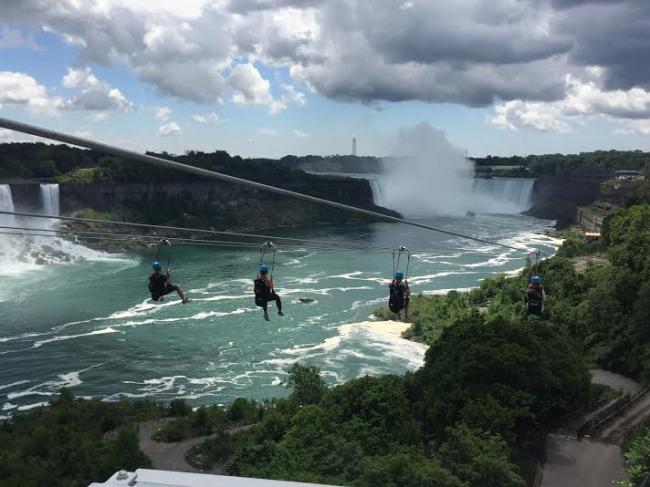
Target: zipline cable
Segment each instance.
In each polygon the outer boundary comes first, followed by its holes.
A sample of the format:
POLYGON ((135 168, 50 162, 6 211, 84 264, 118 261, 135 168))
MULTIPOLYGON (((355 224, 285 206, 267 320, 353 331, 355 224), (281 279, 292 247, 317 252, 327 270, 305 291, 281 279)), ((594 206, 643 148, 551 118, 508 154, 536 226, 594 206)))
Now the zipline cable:
POLYGON ((409 220, 324 199, 229 175, 146 154, 131 151, 64 133, 0 117, 0 127, 66 143, 133 160, 181 171, 200 176, 227 182, 234 183, 273 193, 335 208, 379 219, 400 223, 486 244, 499 246, 522 252, 529 252, 530 250, 466 235, 409 220))
MULTIPOLYGON (((70 236, 81 238, 91 238, 99 240, 106 236, 108 240, 117 240, 130 242, 136 244, 140 241, 144 240, 148 244, 153 244, 161 240, 161 236, 153 235, 131 234, 103 232, 80 232, 64 230, 9 226, 0 226, 1 229, 18 231, 13 233, 4 232, 1 234, 19 236, 45 236, 49 237, 70 236), (47 234, 31 233, 32 232, 52 232, 47 234), (117 239, 113 237, 124 237, 117 239)), ((185 245, 209 245, 234 247, 238 247, 250 249, 259 249, 259 244, 248 242, 239 242, 215 240, 193 239, 173 237, 165 237, 162 239, 185 245)), ((328 247, 292 246, 280 248, 277 252, 302 250, 317 251, 360 251, 356 248, 336 247, 328 247)), ((375 250, 384 251, 384 249, 366 249, 366 251, 371 251, 375 250)))
POLYGON ((250 238, 287 241, 301 243, 308 243, 332 246, 341 245, 358 247, 360 250, 371 249, 391 250, 391 247, 381 247, 349 242, 342 244, 330 241, 319 241, 315 240, 254 234, 237 232, 211 230, 183 227, 116 221, 52 215, 47 215, 25 212, 11 212, 0 209, 0 214, 26 217, 50 219, 83 223, 89 223, 152 229, 156 229, 218 235, 246 238, 250 238))

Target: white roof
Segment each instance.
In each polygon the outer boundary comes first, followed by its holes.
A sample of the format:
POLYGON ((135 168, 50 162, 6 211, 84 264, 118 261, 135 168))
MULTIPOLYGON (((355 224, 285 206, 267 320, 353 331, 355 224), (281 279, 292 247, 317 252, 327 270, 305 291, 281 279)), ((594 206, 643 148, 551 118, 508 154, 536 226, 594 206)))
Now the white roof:
POLYGON ((204 474, 179 472, 145 469, 139 469, 134 472, 118 471, 105 482, 101 483, 94 482, 88 487, 303 487, 321 485, 317 484, 257 479, 204 474))

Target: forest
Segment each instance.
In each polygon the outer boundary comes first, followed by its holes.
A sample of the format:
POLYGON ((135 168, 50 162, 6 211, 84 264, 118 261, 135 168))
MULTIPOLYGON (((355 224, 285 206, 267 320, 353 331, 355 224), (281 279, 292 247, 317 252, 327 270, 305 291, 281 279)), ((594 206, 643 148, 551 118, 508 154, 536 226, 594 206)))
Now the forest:
POLYGON ((477 166, 520 166, 524 168, 509 170, 506 175, 502 169, 497 172, 501 175, 536 177, 550 175, 560 175, 577 170, 594 173, 610 173, 617 170, 645 170, 650 159, 650 153, 641 151, 601 150, 576 154, 553 154, 518 156, 489 156, 478 158, 471 158, 477 166))

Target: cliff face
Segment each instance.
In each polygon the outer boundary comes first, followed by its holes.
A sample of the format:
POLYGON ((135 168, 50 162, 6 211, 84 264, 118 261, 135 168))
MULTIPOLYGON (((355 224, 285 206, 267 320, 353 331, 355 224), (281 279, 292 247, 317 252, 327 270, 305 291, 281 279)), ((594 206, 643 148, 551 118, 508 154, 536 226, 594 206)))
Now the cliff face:
POLYGON ((557 220, 557 228, 563 228, 575 222, 577 207, 590 204, 600 198, 601 192, 600 185, 603 181, 603 177, 588 177, 578 175, 574 176, 546 176, 538 178, 535 183, 533 191, 533 205, 526 213, 534 217, 557 220))
MULTIPOLYGON (((149 184, 134 183, 116 184, 60 184, 61 211, 70 213, 80 208, 89 208, 101 212, 114 212, 134 220, 157 224, 169 224, 187 226, 202 226, 223 229, 258 229, 332 223, 357 222, 365 219, 351 213, 236 185, 218 182, 181 182, 149 184)), ((395 214, 373 205, 372 192, 368 181, 324 178, 317 184, 300 184, 284 185, 287 189, 360 207, 395 214)))

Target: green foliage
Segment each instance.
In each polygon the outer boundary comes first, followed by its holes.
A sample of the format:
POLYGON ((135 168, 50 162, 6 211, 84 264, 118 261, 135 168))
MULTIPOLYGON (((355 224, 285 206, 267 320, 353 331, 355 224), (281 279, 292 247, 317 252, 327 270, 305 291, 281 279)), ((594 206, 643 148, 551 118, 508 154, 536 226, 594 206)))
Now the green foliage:
POLYGON ((640 170, 644 168, 647 161, 650 157, 650 153, 639 151, 626 151, 611 150, 607 151, 598 151, 575 154, 553 154, 505 157, 491 156, 473 159, 477 166, 522 165, 534 176, 553 175, 579 169, 595 171, 611 171, 627 169, 640 170))
POLYGON ((608 253, 613 264, 627 268, 636 273, 647 273, 650 269, 650 205, 638 205, 627 209, 617 211, 607 219, 603 229, 603 234, 608 246, 608 253))
POLYGON ((567 335, 532 321, 516 323, 500 319, 487 323, 478 318, 459 322, 446 329, 442 336, 426 353, 425 366, 415 375, 429 428, 437 432, 461 419, 507 438, 516 430, 520 435, 551 424, 564 414, 587 404, 589 397, 589 376, 586 366, 567 335))
POLYGON ((90 184, 102 180, 104 174, 101 168, 78 168, 56 178, 57 183, 85 184, 90 184))
POLYGON ((163 408, 149 401, 108 403, 95 400, 76 400, 69 391, 63 389, 61 395, 50 403, 50 407, 17 414, 12 420, 0 424, 0 485, 49 486, 85 486, 94 481, 106 479, 116 471, 125 468, 130 470, 150 466, 150 461, 139 449, 136 421, 158 417, 163 414, 163 408))
POLYGON ((441 466, 437 459, 428 457, 417 449, 404 447, 396 450, 389 455, 365 457, 360 465, 361 477, 352 484, 361 487, 373 487, 377 486, 396 487, 408 486, 419 487, 463 487, 468 485, 456 477, 448 470, 441 466))
POLYGON ((190 415, 192 411, 191 407, 182 399, 175 399, 170 402, 169 408, 169 416, 174 417, 182 417, 190 415))
POLYGON ((296 363, 288 369, 289 377, 287 383, 288 387, 293 389, 292 395, 292 399, 300 406, 312 404, 317 404, 320 400, 326 388, 325 382, 320 376, 320 370, 316 367, 310 366, 306 366, 296 363))
POLYGON ((495 435, 471 428, 463 424, 460 424, 447 429, 446 439, 439 451, 445 466, 459 478, 472 486, 477 485, 484 487, 524 487, 526 484, 518 472, 517 467, 509 461, 509 449, 507 444, 499 435, 495 435))
POLYGON ((640 484, 650 473, 650 427, 646 427, 631 438, 625 446, 625 450, 624 455, 627 462, 630 483, 635 486, 640 484))
POLYGON ((571 233, 565 240, 556 254, 559 257, 572 258, 585 255, 589 255, 604 250, 603 243, 600 241, 586 241, 580 233, 571 233))
POLYGON ((229 421, 236 423, 251 424, 257 422, 260 418, 262 411, 254 400, 248 400, 244 398, 237 398, 228 408, 226 414, 229 421))

